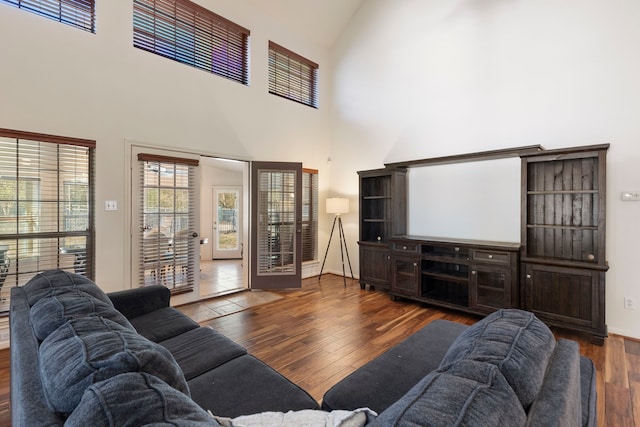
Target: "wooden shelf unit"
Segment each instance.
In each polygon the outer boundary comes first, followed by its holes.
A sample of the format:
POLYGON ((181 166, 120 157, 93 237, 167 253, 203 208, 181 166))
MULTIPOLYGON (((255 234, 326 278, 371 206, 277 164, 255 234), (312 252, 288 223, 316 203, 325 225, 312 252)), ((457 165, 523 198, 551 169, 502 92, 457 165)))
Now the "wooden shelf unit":
POLYGON ((389 288, 390 279, 389 262, 390 258, 388 240, 391 236, 406 233, 406 169, 385 168, 376 170, 363 171, 359 172, 360 203, 359 224, 360 286, 364 289, 366 285, 386 290, 389 288))
POLYGON ((595 344, 602 344, 607 335, 605 320, 605 273, 609 268, 605 253, 606 153, 610 144, 547 150, 537 145, 386 164, 386 168, 360 172, 360 284, 389 290, 393 298, 404 297, 476 313, 486 313, 502 307, 514 307, 531 311, 548 324, 591 334, 595 344), (491 245, 486 242, 449 239, 425 240, 419 237, 406 236, 406 168, 500 159, 519 156, 521 160, 521 244, 491 245), (452 254, 446 251, 457 246, 461 252, 452 254))

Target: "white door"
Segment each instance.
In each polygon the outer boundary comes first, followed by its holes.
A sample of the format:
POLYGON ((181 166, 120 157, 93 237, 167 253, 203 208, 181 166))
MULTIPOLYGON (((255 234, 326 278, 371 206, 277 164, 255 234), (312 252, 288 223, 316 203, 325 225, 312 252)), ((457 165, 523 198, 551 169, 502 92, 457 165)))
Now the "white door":
POLYGON ((153 149, 146 147, 132 146, 132 153, 132 259, 132 282, 138 286, 161 285, 168 287, 172 291, 171 304, 176 305, 199 300, 199 194, 198 155, 153 149))
POLYGON ((212 247, 213 259, 241 259, 243 255, 242 222, 242 186, 227 186, 223 187, 213 187, 212 196, 212 243, 212 247))

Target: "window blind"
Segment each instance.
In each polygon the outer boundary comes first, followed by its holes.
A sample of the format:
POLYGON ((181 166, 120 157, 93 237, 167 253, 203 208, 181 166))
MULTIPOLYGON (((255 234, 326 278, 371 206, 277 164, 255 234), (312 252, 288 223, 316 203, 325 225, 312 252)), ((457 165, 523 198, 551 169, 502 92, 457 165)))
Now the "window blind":
POLYGON ((95 0, 0 0, 0 2, 12 5, 17 7, 62 23, 76 27, 90 32, 95 33, 95 0))
POLYGON ((168 287, 172 293, 188 292, 195 288, 195 258, 196 254, 193 242, 196 222, 195 214, 196 188, 195 177, 199 160, 142 153, 137 156, 140 163, 140 188, 142 192, 140 196, 140 224, 139 285, 159 284, 168 287))
POLYGON ((78 273, 93 279, 94 273, 94 162, 95 141, 77 139, 0 129, 0 291, 5 299, 8 295, 10 287, 25 284, 36 273, 44 270, 57 268, 78 273))
POLYGON ((318 170, 303 168, 302 179, 302 262, 317 260, 317 245, 318 223, 318 170))
POLYGON ((316 108, 318 107, 317 85, 318 81, 318 64, 311 61, 269 40, 269 92, 282 97, 316 108))
POLYGON ((248 57, 250 31, 188 0, 134 0, 133 28, 134 30, 133 45, 139 48, 244 84, 249 84, 248 57))

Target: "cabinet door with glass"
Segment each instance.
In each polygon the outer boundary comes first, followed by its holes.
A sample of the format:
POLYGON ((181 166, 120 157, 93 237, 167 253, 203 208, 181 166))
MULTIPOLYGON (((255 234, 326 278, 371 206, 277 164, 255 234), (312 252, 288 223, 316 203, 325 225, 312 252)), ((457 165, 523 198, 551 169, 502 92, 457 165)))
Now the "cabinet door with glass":
POLYGON ((420 257, 408 256, 393 254, 391 266, 392 271, 391 276, 392 276, 391 289, 392 294, 410 297, 414 297, 418 296, 420 280, 420 257))

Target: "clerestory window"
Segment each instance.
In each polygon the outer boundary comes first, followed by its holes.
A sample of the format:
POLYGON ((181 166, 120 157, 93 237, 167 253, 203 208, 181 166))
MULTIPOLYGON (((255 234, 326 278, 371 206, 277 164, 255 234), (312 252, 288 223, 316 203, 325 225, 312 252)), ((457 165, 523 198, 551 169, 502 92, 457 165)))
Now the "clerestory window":
POLYGON ((318 108, 318 73, 319 65, 269 40, 269 93, 316 108, 318 108))
POLYGON ((95 0, 0 0, 1 3, 5 3, 36 14, 92 33, 96 33, 95 12, 95 0))
POLYGON ((248 60, 250 31, 205 8, 187 0, 133 0, 133 26, 134 32, 133 45, 139 48, 247 85, 249 84, 248 60))

